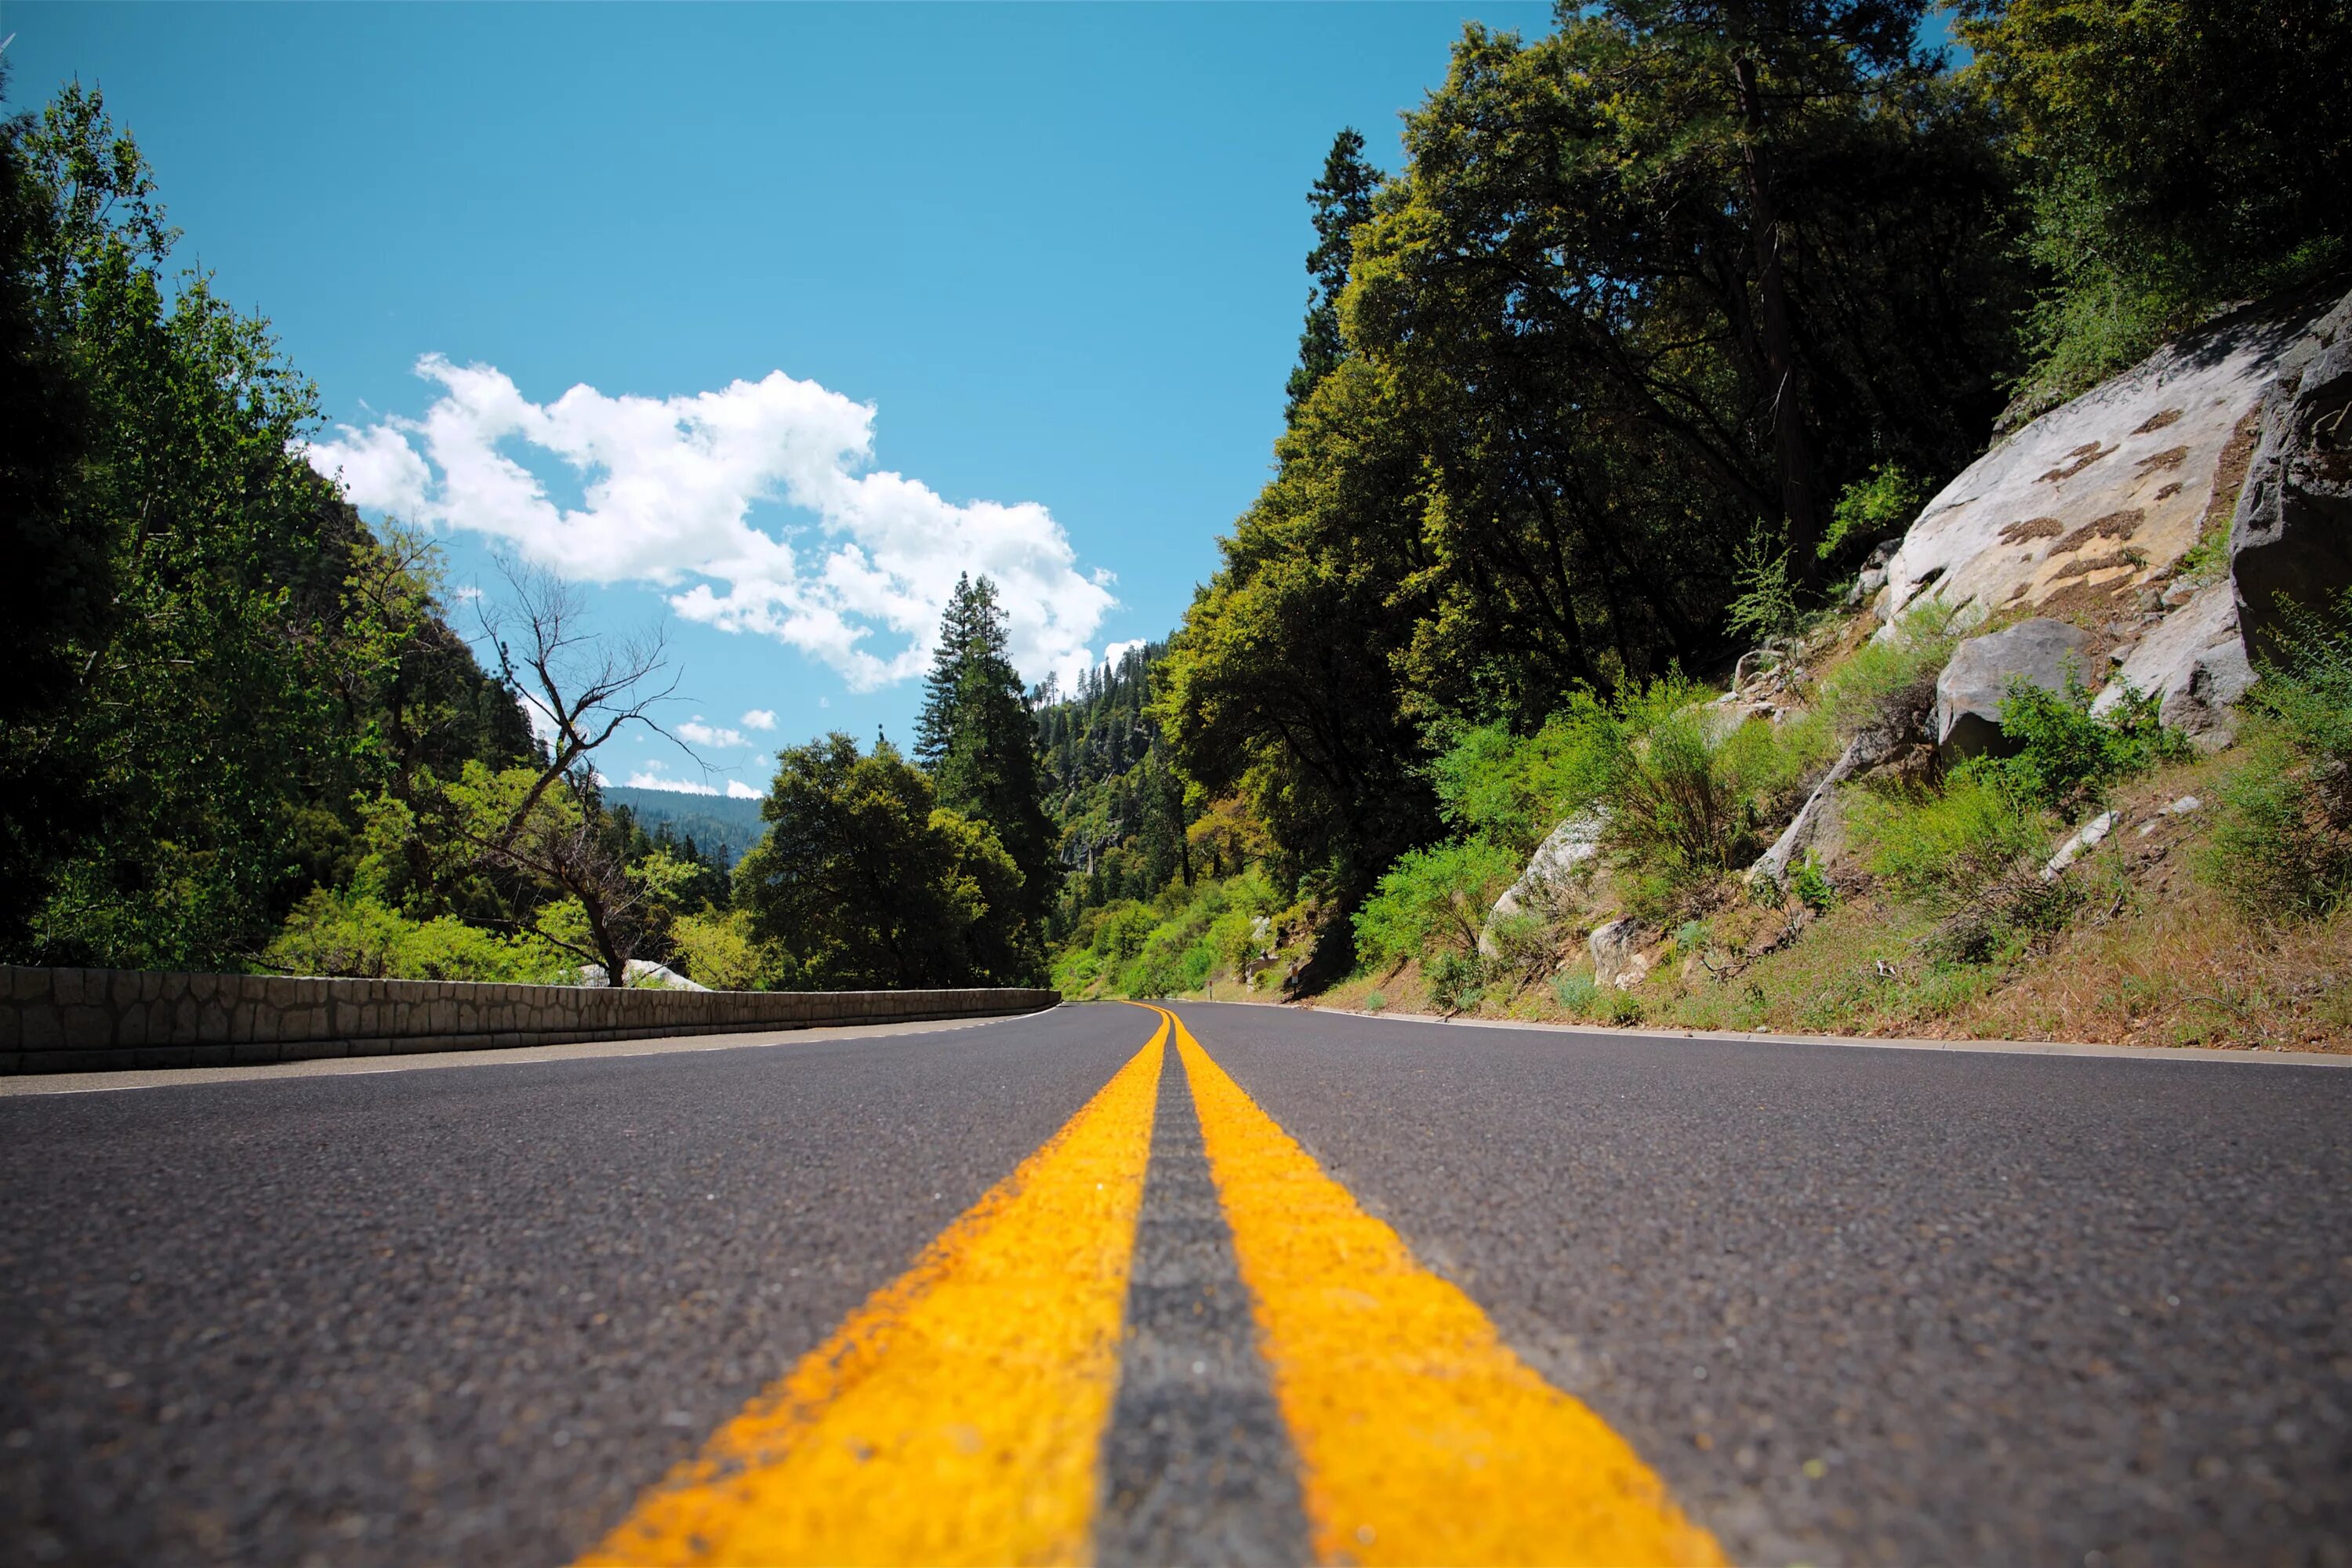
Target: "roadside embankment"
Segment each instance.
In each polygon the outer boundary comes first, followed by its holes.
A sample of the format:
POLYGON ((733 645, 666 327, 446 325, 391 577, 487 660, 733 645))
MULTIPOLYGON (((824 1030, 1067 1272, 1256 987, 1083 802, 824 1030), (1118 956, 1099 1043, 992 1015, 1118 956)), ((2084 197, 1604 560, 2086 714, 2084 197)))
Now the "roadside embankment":
POLYGON ((331 1058, 482 1049, 802 1027, 1001 1016, 1041 1010, 1060 1000, 1053 990, 1015 988, 843 992, 710 992, 0 966, 0 1075, 252 1064, 331 1058))

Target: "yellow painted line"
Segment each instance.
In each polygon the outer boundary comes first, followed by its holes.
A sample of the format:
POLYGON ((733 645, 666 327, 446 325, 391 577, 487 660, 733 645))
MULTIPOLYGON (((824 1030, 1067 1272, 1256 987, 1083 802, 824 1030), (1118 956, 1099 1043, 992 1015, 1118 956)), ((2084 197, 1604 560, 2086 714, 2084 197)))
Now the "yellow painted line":
POLYGON ((583 1563, 1062 1563, 1086 1559, 1097 1493, 1097 1457, 1114 1396, 1124 1307, 1168 1024, 1052 1139, 941 1234, 908 1274, 868 1298, 831 1337, 710 1438, 702 1453, 652 1489, 583 1563))
POLYGON ((1726 1561, 1712 1536, 1686 1518, 1631 1446, 1581 1403, 1550 1385, 1510 1350, 1481 1310, 1460 1289, 1418 1264, 1399 1234, 1366 1212, 1210 1058, 1179 1020, 1162 1012, 1174 1029, 1244 1282, 1248 1286, 1278 1402, 1302 1462, 1301 1482, 1315 1550, 1323 1563, 1712 1564, 1726 1561))

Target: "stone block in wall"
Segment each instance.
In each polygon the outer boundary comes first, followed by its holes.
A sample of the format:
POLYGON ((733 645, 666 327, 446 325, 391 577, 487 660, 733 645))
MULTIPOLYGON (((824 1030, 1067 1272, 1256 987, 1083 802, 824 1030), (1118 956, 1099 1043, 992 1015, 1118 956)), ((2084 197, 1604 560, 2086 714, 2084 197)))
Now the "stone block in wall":
POLYGON ((236 1065, 267 1065, 277 1062, 278 1047, 274 1042, 254 1042, 248 1041, 232 1041, 230 1060, 236 1065))

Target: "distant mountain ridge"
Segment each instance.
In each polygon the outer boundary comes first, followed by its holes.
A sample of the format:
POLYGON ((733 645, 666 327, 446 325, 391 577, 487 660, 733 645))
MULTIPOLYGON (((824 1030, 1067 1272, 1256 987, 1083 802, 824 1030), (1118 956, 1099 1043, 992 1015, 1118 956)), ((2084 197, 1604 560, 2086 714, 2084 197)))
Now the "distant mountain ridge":
POLYGON ((606 784, 602 794, 608 805, 628 807, 648 831, 666 822, 679 837, 691 837, 699 848, 716 852, 730 868, 766 832, 759 800, 606 784))

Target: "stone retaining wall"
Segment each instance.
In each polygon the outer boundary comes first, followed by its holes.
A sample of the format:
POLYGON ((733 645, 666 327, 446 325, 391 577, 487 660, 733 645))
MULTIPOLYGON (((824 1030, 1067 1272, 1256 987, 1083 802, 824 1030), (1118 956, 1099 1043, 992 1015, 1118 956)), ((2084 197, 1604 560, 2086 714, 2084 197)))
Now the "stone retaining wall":
POLYGON ((782 993, 714 992, 38 968, 0 965, 0 1075, 259 1063, 334 1057, 397 1054, 1007 1015, 1040 1010, 1060 1000, 1052 990, 1007 988, 881 992, 782 993))

